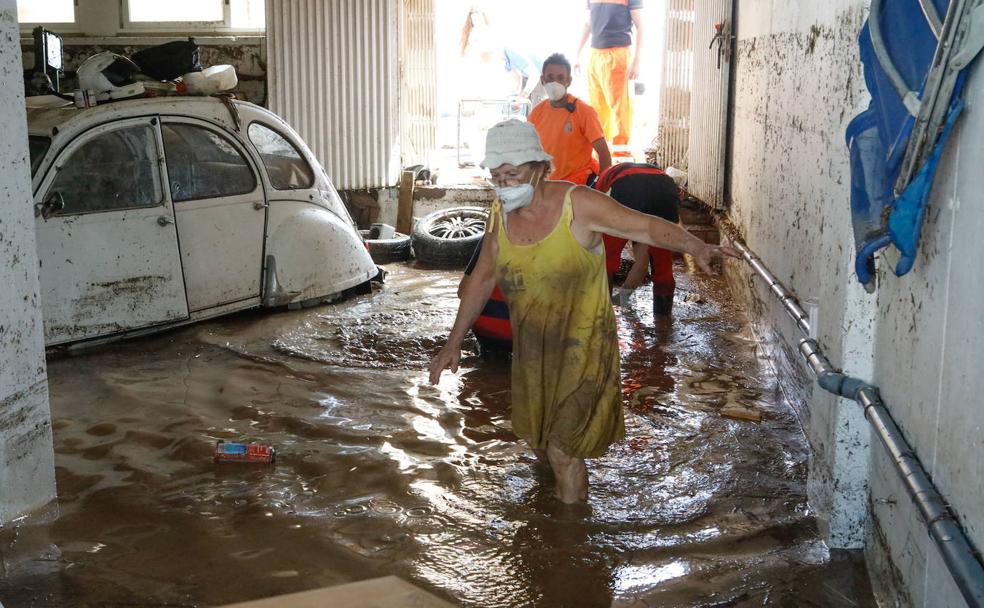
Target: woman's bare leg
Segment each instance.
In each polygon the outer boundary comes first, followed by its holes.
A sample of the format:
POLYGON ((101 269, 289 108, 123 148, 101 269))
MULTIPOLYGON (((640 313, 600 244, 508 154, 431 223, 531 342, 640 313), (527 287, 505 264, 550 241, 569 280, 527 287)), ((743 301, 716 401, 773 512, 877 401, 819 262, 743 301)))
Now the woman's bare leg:
POLYGON ((548 445, 547 454, 550 464, 557 481, 556 494, 561 501, 569 504, 586 501, 588 493, 588 479, 585 460, 569 456, 559 449, 548 445))

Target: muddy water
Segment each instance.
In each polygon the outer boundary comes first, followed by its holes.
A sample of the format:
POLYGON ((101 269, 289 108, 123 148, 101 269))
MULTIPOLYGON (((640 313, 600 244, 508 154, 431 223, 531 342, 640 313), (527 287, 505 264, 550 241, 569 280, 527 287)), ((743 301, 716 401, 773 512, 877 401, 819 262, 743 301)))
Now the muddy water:
POLYGON ((681 275, 675 322, 654 326, 647 294, 638 294, 620 317, 628 438, 590 465, 591 497, 588 506, 565 507, 553 500, 550 480, 510 432, 508 363, 466 356, 459 376, 446 375, 438 388, 426 384, 426 362, 451 325, 457 274, 394 266, 385 290, 336 305, 300 311, 241 315, 49 363, 58 484, 58 513, 47 522, 0 530, 0 601, 7 606, 214 606, 394 573, 463 606, 873 606, 862 565, 853 557, 829 553, 805 502, 807 447, 794 419, 775 394, 775 384, 741 315, 718 282, 681 275), (218 438, 267 442, 279 450, 276 466, 213 464, 209 456, 218 438), (764 417, 760 423, 724 418, 719 410, 730 403, 750 407, 764 417))

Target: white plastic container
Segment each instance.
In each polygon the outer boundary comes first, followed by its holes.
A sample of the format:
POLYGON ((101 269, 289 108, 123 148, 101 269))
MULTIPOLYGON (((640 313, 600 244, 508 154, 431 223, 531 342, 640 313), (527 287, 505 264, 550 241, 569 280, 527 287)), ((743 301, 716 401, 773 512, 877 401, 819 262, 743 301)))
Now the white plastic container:
POLYGON ((238 79, 235 69, 232 65, 216 65, 205 69, 202 73, 206 80, 206 88, 209 92, 207 94, 217 93, 230 90, 236 87, 238 83, 238 79))
POLYGON ((233 89, 238 84, 238 80, 235 69, 232 65, 216 65, 199 72, 188 73, 182 76, 182 80, 186 86, 189 94, 196 95, 209 95, 233 89))
MULTIPOLYGON (((74 91, 74 103, 77 108, 89 108, 94 107, 97 105, 95 92, 90 90, 84 90, 78 89, 74 91)), ((2 608, 1 604, 0 608, 2 608)))
POLYGON ((188 94, 195 95, 199 95, 203 94, 202 91, 205 82, 205 78, 202 72, 193 72, 184 74, 181 78, 184 85, 186 86, 188 94))

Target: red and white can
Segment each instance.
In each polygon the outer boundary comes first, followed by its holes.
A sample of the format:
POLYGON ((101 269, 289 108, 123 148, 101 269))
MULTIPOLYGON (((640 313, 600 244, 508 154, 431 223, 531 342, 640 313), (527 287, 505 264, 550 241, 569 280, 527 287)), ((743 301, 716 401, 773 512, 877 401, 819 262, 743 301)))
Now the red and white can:
POLYGON ((222 440, 218 440, 216 444, 214 460, 216 462, 266 463, 275 463, 276 453, 274 448, 270 446, 254 443, 249 443, 229 442, 222 440))

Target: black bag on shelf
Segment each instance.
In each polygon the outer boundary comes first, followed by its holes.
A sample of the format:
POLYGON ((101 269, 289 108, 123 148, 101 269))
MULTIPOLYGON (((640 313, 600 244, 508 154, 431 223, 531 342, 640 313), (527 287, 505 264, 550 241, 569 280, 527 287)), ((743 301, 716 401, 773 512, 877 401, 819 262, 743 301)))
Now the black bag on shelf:
POLYGON ((199 56, 199 47, 190 36, 187 41, 174 41, 141 50, 133 54, 131 58, 140 68, 144 74, 158 80, 173 80, 186 73, 202 71, 199 56))

